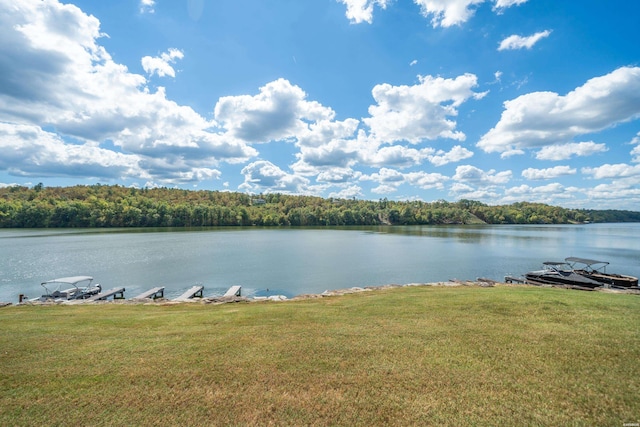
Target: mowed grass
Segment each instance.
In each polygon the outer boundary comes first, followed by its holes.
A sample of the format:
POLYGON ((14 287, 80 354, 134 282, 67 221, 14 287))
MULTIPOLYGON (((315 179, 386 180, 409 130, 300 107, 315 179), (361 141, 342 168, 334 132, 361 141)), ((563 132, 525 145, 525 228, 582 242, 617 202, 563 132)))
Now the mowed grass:
POLYGON ((639 296, 528 287, 405 287, 326 298, 288 302, 215 305, 185 304, 179 305, 17 306, 0 309, 0 425, 14 426, 53 425, 333 425, 356 426, 389 425, 618 425, 638 422, 640 415, 640 300, 639 296))

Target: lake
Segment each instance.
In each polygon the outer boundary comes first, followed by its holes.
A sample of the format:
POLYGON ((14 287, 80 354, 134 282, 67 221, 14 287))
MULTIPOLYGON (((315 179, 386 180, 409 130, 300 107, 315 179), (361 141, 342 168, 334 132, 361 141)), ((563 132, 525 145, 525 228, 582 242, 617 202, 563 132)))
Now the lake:
POLYGON ((471 280, 481 277, 502 281, 505 275, 519 276, 528 271, 539 269, 543 261, 560 260, 572 256, 609 261, 608 272, 640 276, 640 223, 613 224, 500 226, 411 226, 339 228, 223 228, 189 229, 18 229, 0 230, 0 301, 17 302, 20 292, 34 298, 42 294, 41 282, 58 277, 90 274, 105 289, 123 285, 126 289, 125 296, 130 298, 152 287, 164 285, 166 298, 175 297, 194 284, 205 285, 204 296, 220 295, 232 285, 241 285, 245 296, 284 295, 288 297, 327 290, 369 286, 446 281, 450 279, 471 280))

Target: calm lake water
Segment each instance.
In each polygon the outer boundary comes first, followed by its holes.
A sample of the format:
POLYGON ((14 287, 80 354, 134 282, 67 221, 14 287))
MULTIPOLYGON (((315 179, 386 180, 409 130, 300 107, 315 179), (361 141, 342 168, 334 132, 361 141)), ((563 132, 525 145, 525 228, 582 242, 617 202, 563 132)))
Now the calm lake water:
POLYGON ((350 287, 446 281, 450 279, 473 280, 480 276, 502 281, 505 275, 519 276, 530 270, 538 269, 543 261, 560 260, 570 256, 598 259, 611 262, 606 271, 640 276, 640 223, 627 224, 550 225, 540 226, 457 226, 368 227, 327 229, 232 228, 182 229, 22 229, 0 230, 0 301, 17 302, 20 292, 35 298, 42 293, 41 282, 63 276, 90 275, 106 289, 118 286, 126 287, 125 296, 130 298, 154 286, 165 285, 165 297, 175 297, 194 284, 205 285, 205 296, 220 295, 232 285, 241 285, 246 296, 283 294, 289 297, 350 287))

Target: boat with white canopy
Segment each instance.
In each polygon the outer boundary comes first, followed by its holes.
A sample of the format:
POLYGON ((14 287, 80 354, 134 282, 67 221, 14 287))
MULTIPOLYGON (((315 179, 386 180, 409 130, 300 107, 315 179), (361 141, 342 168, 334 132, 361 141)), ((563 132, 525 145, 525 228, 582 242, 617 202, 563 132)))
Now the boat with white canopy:
POLYGON ((525 273, 525 279, 526 283, 538 285, 560 285, 592 289, 601 287, 602 283, 584 276, 576 273, 567 262, 556 262, 548 261, 543 263, 543 269, 525 273))
POLYGON ((636 277, 625 275, 606 272, 606 267, 610 262, 574 257, 569 257, 564 259, 571 267, 574 272, 588 278, 606 285, 629 288, 628 287, 638 287, 638 278, 636 277))
POLYGON ((70 277, 65 277, 49 280, 41 283, 41 286, 45 289, 45 293, 41 297, 30 300, 33 301, 48 301, 52 300, 57 301, 84 299, 88 298, 101 292, 102 288, 99 284, 93 284, 93 277, 89 276, 72 276, 70 277))

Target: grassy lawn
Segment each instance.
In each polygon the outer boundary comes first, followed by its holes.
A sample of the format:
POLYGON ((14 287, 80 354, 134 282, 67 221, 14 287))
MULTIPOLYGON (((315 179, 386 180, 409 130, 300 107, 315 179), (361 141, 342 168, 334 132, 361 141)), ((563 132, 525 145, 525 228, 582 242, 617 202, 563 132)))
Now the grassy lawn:
POLYGON ((216 305, 185 304, 179 305, 16 306, 0 309, 0 425, 14 426, 55 425, 345 425, 604 425, 619 426, 640 421, 640 300, 639 296, 528 287, 498 287, 491 288, 469 287, 407 287, 301 301, 216 305))

